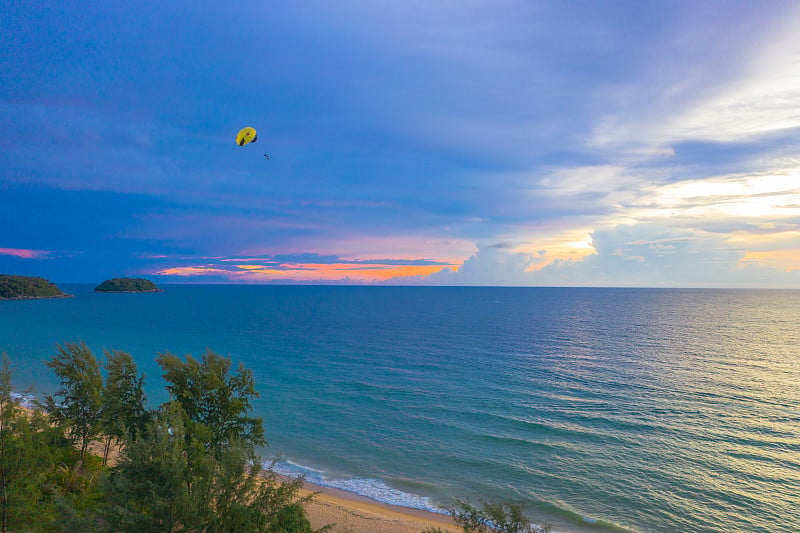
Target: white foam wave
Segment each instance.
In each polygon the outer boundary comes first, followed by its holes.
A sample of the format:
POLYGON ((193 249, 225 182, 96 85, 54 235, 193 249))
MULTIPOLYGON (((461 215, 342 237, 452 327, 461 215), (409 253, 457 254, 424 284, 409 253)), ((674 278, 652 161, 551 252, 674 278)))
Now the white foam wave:
POLYGON ((352 478, 342 478, 330 477, 324 472, 286 460, 276 462, 273 468, 276 473, 292 477, 305 476, 305 480, 320 486, 334 488, 363 496, 379 502, 402 507, 425 510, 445 514, 446 510, 434 504, 430 498, 401 491, 390 486, 385 481, 378 479, 352 478))

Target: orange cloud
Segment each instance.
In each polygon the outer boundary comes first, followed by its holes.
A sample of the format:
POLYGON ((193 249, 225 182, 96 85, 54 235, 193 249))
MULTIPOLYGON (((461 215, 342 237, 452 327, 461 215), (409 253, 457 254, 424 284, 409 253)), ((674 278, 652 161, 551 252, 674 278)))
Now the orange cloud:
POLYGON ((234 273, 229 271, 211 267, 195 266, 188 267, 175 267, 169 268, 155 272, 156 275, 169 275, 189 277, 192 276, 200 276, 213 274, 214 275, 229 275, 234 273))
POLYGON ((758 263, 788 272, 800 269, 800 250, 776 250, 772 251, 748 251, 740 261, 744 263, 758 263))
POLYGON ((527 272, 536 271, 541 269, 557 260, 566 261, 582 260, 588 256, 597 253, 592 244, 591 229, 585 228, 579 228, 548 235, 537 236, 533 242, 514 247, 511 251, 530 255, 535 261, 528 267, 527 272))
POLYGON ((381 281, 400 276, 426 276, 451 265, 401 265, 346 263, 325 264, 305 263, 296 264, 284 264, 277 268, 254 264, 227 265, 227 269, 217 268, 213 266, 200 266, 174 267, 161 270, 154 274, 186 277, 223 276, 233 281, 245 281, 249 282, 286 280, 284 281, 315 282, 326 281, 331 282, 347 280, 367 283, 381 281))
POLYGON ((346 278, 364 282, 382 281, 399 276, 407 276, 428 275, 445 267, 441 265, 391 265, 371 264, 367 266, 355 263, 338 263, 336 264, 305 264, 283 265, 284 268, 278 269, 254 265, 239 265, 238 267, 246 271, 248 279, 271 280, 326 281, 338 281, 346 278))

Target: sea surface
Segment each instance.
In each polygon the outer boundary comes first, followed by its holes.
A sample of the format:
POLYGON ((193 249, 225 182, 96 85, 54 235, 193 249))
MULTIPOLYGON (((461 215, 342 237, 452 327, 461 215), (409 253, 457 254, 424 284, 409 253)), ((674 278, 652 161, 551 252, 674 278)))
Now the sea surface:
POLYGON ((167 399, 156 358, 160 352, 201 356, 208 348, 252 368, 260 395, 254 411, 265 419, 268 458, 277 457, 280 472, 307 474, 310 481, 342 488, 398 505, 435 509, 463 498, 521 502, 535 523, 551 522, 557 531, 719 532, 800 532, 800 291, 553 288, 423 288, 398 287, 166 285, 163 294, 95 294, 89 285, 61 285, 74 299, 0 301, 0 348, 13 360, 15 390, 44 394, 56 385, 45 363, 63 342, 84 341, 100 356, 105 348, 129 351, 146 376, 149 401, 155 406, 167 399))

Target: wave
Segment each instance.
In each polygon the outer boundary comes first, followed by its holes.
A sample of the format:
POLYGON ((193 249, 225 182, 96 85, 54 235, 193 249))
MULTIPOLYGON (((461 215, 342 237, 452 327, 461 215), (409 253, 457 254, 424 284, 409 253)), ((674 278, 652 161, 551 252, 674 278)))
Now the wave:
MULTIPOLYGON (((264 460, 262 465, 266 468, 271 466, 274 472, 289 477, 301 477, 316 485, 340 490, 368 498, 383 503, 400 507, 416 509, 448 515, 448 510, 436 504, 428 497, 402 491, 388 485, 383 479, 343 478, 329 476, 326 472, 288 460, 273 459, 272 461, 264 460)), ((600 532, 633 533, 631 530, 610 522, 586 516, 563 507, 548 503, 544 506, 548 515, 555 520, 557 529, 551 529, 556 533, 577 533, 600 532)))
MULTIPOLYGON (((379 479, 361 478, 338 478, 328 476, 325 472, 287 460, 281 460, 274 463, 272 468, 276 473, 291 477, 298 477, 302 476, 308 481, 318 486, 333 488, 359 495, 386 504, 402 507, 423 510, 447 515, 447 510, 433 503, 430 498, 405 492, 389 486, 385 481, 379 479)), ((273 462, 264 460, 264 466, 268 467, 273 462)))

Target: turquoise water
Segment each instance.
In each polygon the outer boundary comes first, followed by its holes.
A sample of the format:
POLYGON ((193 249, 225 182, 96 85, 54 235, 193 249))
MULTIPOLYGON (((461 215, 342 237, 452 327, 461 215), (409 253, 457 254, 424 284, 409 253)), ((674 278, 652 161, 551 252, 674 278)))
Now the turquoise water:
POLYGON ((279 470, 306 473, 310 479, 402 505, 430 508, 464 497, 524 502, 534 520, 555 522, 558 531, 800 531, 800 291, 597 289, 240 286, 166 286, 166 292, 151 294, 93 294, 90 286, 63 286, 75 299, 0 302, 0 350, 7 352, 16 368, 15 387, 43 393, 55 385, 43 362, 54 354, 58 343, 83 340, 99 354, 105 347, 130 351, 146 375, 150 401, 157 403, 166 399, 155 358, 159 352, 200 355, 207 347, 252 367, 261 397, 254 408, 265 421, 269 456, 280 455, 279 470))

